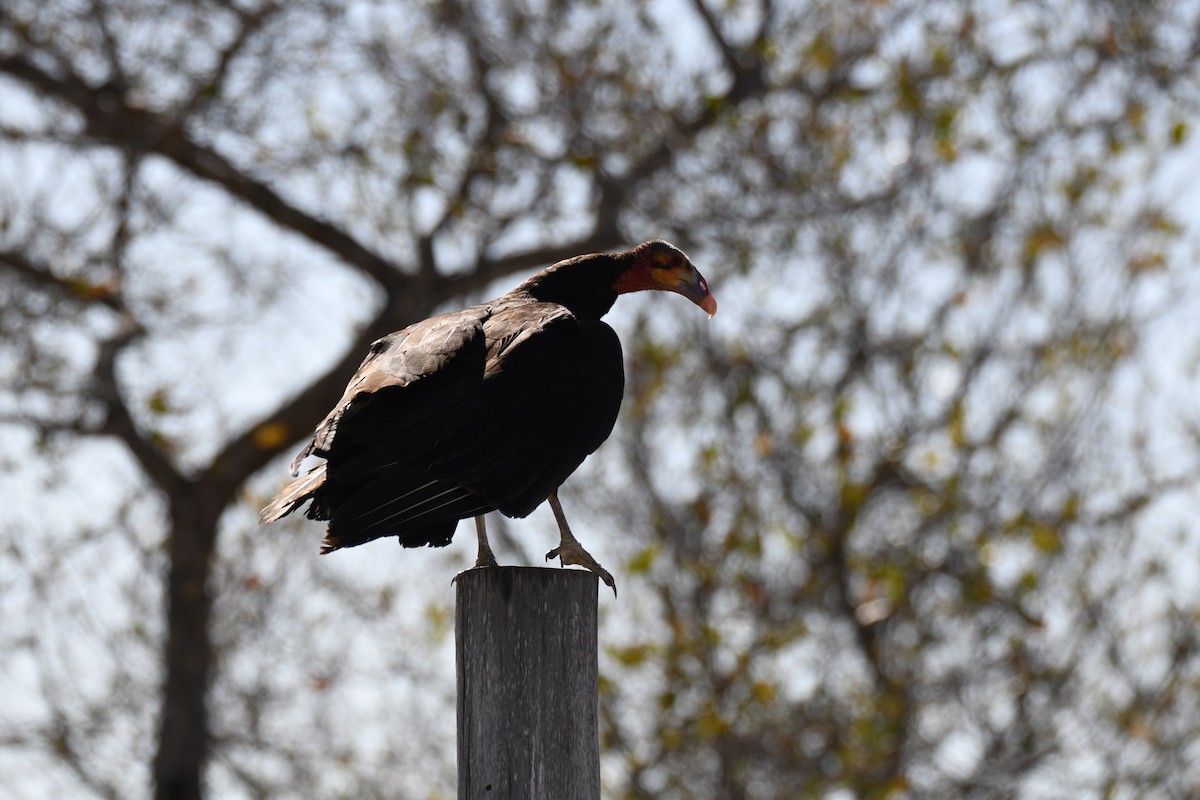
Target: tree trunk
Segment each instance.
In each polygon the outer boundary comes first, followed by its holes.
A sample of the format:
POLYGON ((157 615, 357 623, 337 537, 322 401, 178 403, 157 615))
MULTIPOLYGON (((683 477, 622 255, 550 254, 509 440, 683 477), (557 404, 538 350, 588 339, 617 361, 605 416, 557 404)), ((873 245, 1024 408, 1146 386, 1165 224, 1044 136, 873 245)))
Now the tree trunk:
POLYGON ((202 781, 208 746, 207 693, 212 657, 209 623, 212 605, 208 582, 218 514, 215 508, 194 496, 188 498, 172 497, 173 527, 168 543, 169 568, 166 587, 167 615, 167 639, 164 657, 165 675, 157 753, 154 762, 155 800, 201 800, 202 781))

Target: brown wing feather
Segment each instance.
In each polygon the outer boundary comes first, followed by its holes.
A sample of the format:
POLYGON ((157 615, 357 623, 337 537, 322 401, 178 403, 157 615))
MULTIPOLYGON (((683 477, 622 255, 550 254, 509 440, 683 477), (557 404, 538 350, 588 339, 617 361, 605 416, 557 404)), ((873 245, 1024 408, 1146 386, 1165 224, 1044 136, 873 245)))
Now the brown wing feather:
MULTIPOLYGON (((462 363, 457 371, 455 365, 481 353, 484 341, 483 323, 488 313, 488 306, 478 306, 433 317, 377 340, 349 383, 340 401, 318 426, 310 443, 297 456, 292 465, 292 475, 298 474, 300 464, 309 454, 328 455, 344 418, 360 412, 377 393, 400 389, 422 382, 436 384, 425 391, 396 396, 401 405, 411 405, 412 422, 417 422, 421 411, 417 395, 428 397, 454 383, 458 371, 469 374, 468 365, 462 363)), ((374 423, 392 415, 389 408, 373 417, 374 423)))
MULTIPOLYGON (((376 341, 336 406, 318 426, 309 445, 303 449, 292 466, 295 471, 310 453, 326 458, 318 479, 309 474, 289 485, 262 513, 261 521, 277 520, 312 498, 307 517, 331 520, 331 527, 323 550, 357 544, 397 531, 379 529, 360 511, 427 484, 418 462, 447 427, 454 427, 456 414, 476 395, 486 356, 486 338, 482 326, 490 310, 485 305, 428 319, 376 341), (339 526, 343 514, 355 522, 339 526)), ((443 526, 432 531, 413 530, 413 544, 448 543, 452 530, 446 533, 443 526)), ((421 503, 434 487, 409 494, 413 503, 421 503)), ((425 520, 434 526, 445 520, 425 520)))

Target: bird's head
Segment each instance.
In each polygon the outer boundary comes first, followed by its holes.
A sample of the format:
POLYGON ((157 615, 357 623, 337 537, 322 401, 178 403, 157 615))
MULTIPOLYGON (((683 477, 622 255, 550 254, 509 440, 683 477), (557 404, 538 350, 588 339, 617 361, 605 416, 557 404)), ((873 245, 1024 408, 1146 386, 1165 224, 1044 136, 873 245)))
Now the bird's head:
POLYGON ((632 264, 620 275, 613 288, 619 293, 647 290, 659 290, 670 291, 683 295, 704 310, 711 317, 716 313, 717 303, 708 288, 706 281, 683 252, 665 241, 655 240, 643 243, 634 249, 632 264))

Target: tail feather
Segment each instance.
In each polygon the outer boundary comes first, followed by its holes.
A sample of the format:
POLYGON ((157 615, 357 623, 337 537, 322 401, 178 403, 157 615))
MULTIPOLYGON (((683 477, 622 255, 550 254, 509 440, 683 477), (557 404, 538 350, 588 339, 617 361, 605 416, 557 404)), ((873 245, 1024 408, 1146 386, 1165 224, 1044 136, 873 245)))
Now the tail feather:
POLYGON ((355 488, 352 494, 340 500, 334 513, 330 514, 330 523, 323 551, 354 546, 382 537, 396 535, 405 547, 447 544, 459 519, 483 513, 492 508, 487 502, 464 487, 423 476, 414 480, 405 470, 393 469, 384 471, 372 480, 355 488))
POLYGON ((340 470, 336 482, 328 482, 327 461, 287 485, 260 513, 260 525, 273 522, 297 510, 311 499, 306 515, 309 519, 330 521, 321 549, 322 554, 395 534, 403 547, 442 546, 449 544, 459 520, 491 511, 492 505, 463 486, 427 478, 416 484, 409 471, 394 464, 384 464, 367 471, 377 473, 373 479, 361 484, 343 485, 340 470))
POLYGON ((261 510, 259 518, 259 524, 265 524, 278 520, 294 511, 312 496, 324 485, 326 477, 326 464, 322 463, 305 475, 292 482, 281 491, 270 504, 261 510))

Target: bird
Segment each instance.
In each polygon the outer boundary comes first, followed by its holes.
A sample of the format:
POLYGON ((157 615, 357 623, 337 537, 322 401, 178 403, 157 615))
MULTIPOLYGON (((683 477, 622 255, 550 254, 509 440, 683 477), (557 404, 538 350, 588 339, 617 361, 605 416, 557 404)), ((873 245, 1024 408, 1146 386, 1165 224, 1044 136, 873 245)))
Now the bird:
POLYGON ((607 439, 614 428, 624 391, 623 353, 616 332, 602 319, 621 294, 647 290, 674 292, 692 301, 712 318, 718 306, 704 278, 680 249, 658 238, 621 252, 578 255, 553 264, 492 301, 431 317, 375 341, 338 402, 291 464, 292 481, 260 513, 260 524, 272 523, 308 503, 307 518, 329 522, 319 551, 324 554, 394 535, 404 547, 449 545, 459 521, 473 516, 477 535, 476 569, 498 565, 487 538, 484 515, 495 510, 511 518, 525 517, 543 502, 549 503, 559 529, 560 542, 545 558, 590 569, 616 593, 614 578, 583 547, 570 530, 557 494, 562 483, 607 439), (311 455, 324 460, 300 477, 301 464, 311 455))

